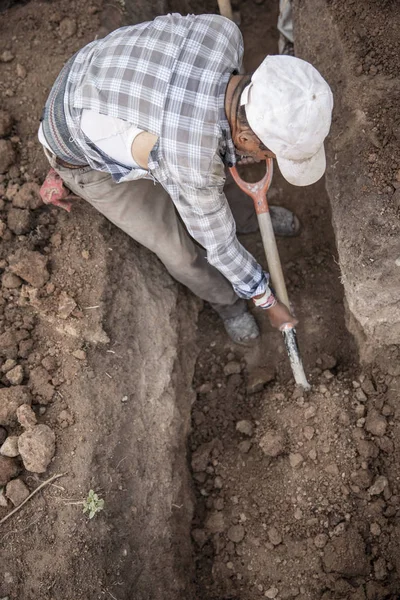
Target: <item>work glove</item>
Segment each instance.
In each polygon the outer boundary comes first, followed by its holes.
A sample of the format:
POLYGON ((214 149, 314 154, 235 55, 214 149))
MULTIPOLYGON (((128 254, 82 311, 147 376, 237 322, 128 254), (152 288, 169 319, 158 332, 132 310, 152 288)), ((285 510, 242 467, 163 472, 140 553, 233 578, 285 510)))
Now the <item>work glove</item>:
POLYGON ((297 325, 298 321, 291 313, 286 306, 277 299, 273 291, 267 287, 267 291, 259 295, 252 298, 253 302, 256 306, 266 310, 269 319, 272 326, 280 331, 284 331, 293 328, 297 325))
POLYGON ((72 207, 72 202, 66 200, 69 198, 71 199, 76 198, 64 184, 63 181, 57 172, 52 168, 51 168, 40 190, 40 194, 42 199, 45 204, 52 204, 62 208, 70 212, 72 207))

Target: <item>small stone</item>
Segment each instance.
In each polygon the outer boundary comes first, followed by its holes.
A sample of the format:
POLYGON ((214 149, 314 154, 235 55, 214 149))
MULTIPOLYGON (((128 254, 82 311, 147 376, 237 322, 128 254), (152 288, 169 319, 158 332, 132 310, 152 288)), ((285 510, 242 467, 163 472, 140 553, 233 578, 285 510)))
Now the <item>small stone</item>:
MULTIPOLYGON (((0 507, 3 508, 7 508, 8 506, 8 502, 6 497, 5 496, 5 492, 4 488, 1 488, 0 491, 0 507)), ((4 599, 0 599, 1 600, 3 600, 4 599)))
POLYGON ((6 427, 15 425, 17 421, 16 413, 19 406, 25 404, 30 404, 31 400, 31 396, 29 390, 26 386, 13 386, 0 389, 0 424, 6 427))
POLYGON ((325 546, 329 540, 329 538, 327 534, 321 533, 322 534, 317 534, 314 539, 314 544, 317 548, 321 549, 325 547, 325 546))
POLYGON ((59 27, 59 34, 62 40, 64 40, 68 39, 76 34, 77 30, 77 24, 76 20, 68 17, 65 17, 65 18, 61 20, 59 27))
POLYGON ((254 428, 252 423, 248 420, 241 420, 236 423, 236 430, 244 435, 251 436, 253 435, 254 428))
POLYGON ((282 543, 282 536, 276 527, 271 527, 267 532, 268 537, 270 542, 275 546, 277 546, 282 543))
POLYGON ((74 423, 74 418, 70 411, 66 410, 62 410, 58 416, 57 421, 61 428, 65 429, 66 428, 73 425, 74 423))
POLYGON ((277 594, 278 596, 279 590, 275 587, 270 587, 265 593, 265 597, 272 599, 276 598, 277 594))
POLYGON ((71 297, 64 291, 62 291, 59 297, 58 312, 58 316, 62 319, 67 319, 71 314, 77 306, 75 300, 71 297))
POLYGON ((302 463, 304 460, 303 456, 299 453, 290 453, 289 456, 289 462, 291 467, 295 469, 299 467, 302 463))
POLYGON ((385 435, 387 427, 387 422, 385 417, 380 414, 374 409, 368 411, 368 413, 365 424, 365 429, 373 435, 380 437, 385 435))
POLYGON ((240 452, 246 454, 244 453, 248 453, 252 446, 252 442, 248 440, 243 440, 245 441, 240 442, 238 446, 240 452))
POLYGON ((212 533, 222 533, 225 528, 224 517, 223 513, 219 511, 214 512, 210 513, 206 520, 205 524, 205 528, 212 533))
POLYGON ((41 362, 41 364, 46 370, 47 371, 51 373, 55 371, 57 368, 57 361, 55 357, 53 356, 47 355, 49 356, 45 356, 41 362))
POLYGON ((305 419, 308 420, 312 418, 316 415, 316 407, 312 405, 311 405, 305 410, 304 415, 305 419))
POLYGON ((17 76, 22 79, 25 79, 27 72, 24 66, 18 63, 16 68, 17 76))
POLYGON ((329 473, 327 474, 335 475, 335 476, 339 475, 339 470, 338 466, 334 463, 332 463, 325 468, 325 472, 329 473))
POLYGON ((385 558, 381 557, 374 562, 374 570, 375 578, 380 581, 383 581, 387 576, 387 570, 385 558))
POLYGON ((39 473, 45 472, 49 465, 55 453, 55 433, 46 425, 41 424, 33 427, 27 430, 19 437, 18 444, 19 451, 25 467, 28 471, 39 473))
POLYGON ((41 399, 41 404, 47 404, 51 402, 53 398, 54 394, 54 386, 49 382, 51 378, 50 374, 42 366, 38 366, 33 369, 30 373, 29 384, 33 391, 35 395, 38 395, 41 399))
POLYGON ((214 448, 215 442, 213 439, 212 441, 202 444, 194 451, 192 455, 191 464, 193 472, 202 472, 206 470, 208 463, 210 459, 211 452, 214 448))
POLYGON ((206 394, 212 391, 212 384, 209 382, 205 382, 207 383, 204 383, 197 388, 197 392, 201 394, 206 394))
POLYGON ((275 373, 273 367, 258 367, 250 372, 248 377, 247 388, 247 393, 251 395, 260 391, 264 388, 264 386, 273 381, 275 377, 275 373))
POLYGON ((10 62, 15 58, 11 51, 7 50, 5 50, 0 56, 0 62, 6 63, 10 62))
POLYGON ((242 541, 245 535, 245 530, 243 526, 241 525, 233 525, 228 529, 227 534, 228 538, 234 543, 238 543, 242 541))
POLYGON ((17 365, 6 374, 6 377, 10 384, 16 386, 21 384, 24 378, 24 373, 23 368, 21 365, 17 365))
POLYGON ((315 432, 315 429, 314 428, 310 426, 306 426, 304 429, 304 435, 306 438, 306 439, 310 441, 313 437, 315 432))
POLYGON ((50 276, 47 267, 48 258, 36 251, 21 249, 9 258, 9 265, 12 272, 16 274, 35 288, 41 288, 48 280, 50 276))
POLYGON ((224 367, 224 374, 227 376, 234 374, 238 374, 240 373, 242 369, 240 363, 236 361, 232 361, 227 363, 224 367))
POLYGON ((18 436, 9 436, 2 445, 0 449, 0 454, 7 457, 14 458, 18 456, 19 455, 18 444, 18 436))
POLYGON ((259 441, 259 445, 262 451, 268 456, 272 457, 276 457, 280 455, 284 452, 284 440, 283 436, 279 433, 271 430, 265 432, 262 436, 259 441))
POLYGON ((36 209, 43 205, 43 201, 40 195, 40 188, 38 184, 34 182, 27 182, 20 188, 12 200, 13 206, 18 208, 35 210, 36 209))
POLYGON ((3 373, 7 373, 15 367, 17 363, 16 362, 14 359, 7 359, 3 365, 2 364, 1 370, 3 373))
POLYGON ((74 357, 81 361, 86 360, 87 356, 85 351, 81 349, 79 349, 74 351, 73 350, 72 354, 74 357))
POLYGON ((336 358, 330 355, 323 353, 320 358, 322 371, 323 370, 330 370, 334 368, 337 364, 337 362, 336 358))
POLYGON ((29 495, 29 490, 25 484, 21 479, 14 479, 7 484, 6 490, 6 494, 7 498, 11 501, 14 506, 19 506, 29 495))
POLYGON ((317 457, 317 453, 315 449, 311 449, 309 453, 308 452, 308 456, 311 460, 316 461, 317 457))
POLYGON ((360 387, 358 390, 357 388, 355 395, 356 399, 360 402, 366 402, 367 398, 366 394, 364 392, 360 387))
POLYGON ((323 372, 323 377, 324 375, 325 379, 330 380, 334 378, 334 374, 329 370, 328 369, 323 372))
POLYGON ((23 404, 17 408, 16 414, 18 421, 24 429, 29 429, 36 425, 37 421, 35 413, 32 409, 28 404, 23 404))
POLYGON ((374 522, 370 526, 370 530, 371 534, 375 536, 379 536, 381 533, 381 528, 379 524, 374 522))
POLYGON ((19 469, 18 465, 14 458, 7 457, 0 455, 0 487, 4 487, 10 480, 18 475, 19 469))
POLYGON ((19 288, 22 284, 22 280, 16 275, 12 273, 8 272, 5 272, 2 277, 2 286, 7 289, 15 289, 19 288))
POLYGON ((388 480, 386 477, 382 476, 378 476, 373 485, 368 489, 368 493, 371 495, 378 495, 382 493, 388 486, 389 485, 388 480))
POLYGON ((294 513, 294 518, 297 520, 301 520, 303 516, 303 513, 301 509, 299 508, 297 508, 294 513))

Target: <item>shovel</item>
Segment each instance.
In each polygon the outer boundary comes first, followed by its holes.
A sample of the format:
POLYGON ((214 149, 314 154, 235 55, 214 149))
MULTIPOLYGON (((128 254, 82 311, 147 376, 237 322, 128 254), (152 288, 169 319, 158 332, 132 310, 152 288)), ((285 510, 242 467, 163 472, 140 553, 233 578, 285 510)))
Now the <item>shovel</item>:
MULTIPOLYGON (((236 183, 242 191, 252 198, 257 216, 260 231, 267 260, 272 283, 279 301, 283 303, 290 312, 290 305, 274 233, 267 198, 267 193, 272 179, 273 169, 273 161, 269 157, 266 161, 266 173, 263 179, 255 183, 247 183, 241 179, 235 166, 230 168, 231 173, 236 183)), ((296 384, 301 386, 308 391, 311 387, 306 378, 298 347, 295 328, 289 325, 287 325, 282 332, 291 367, 296 384)))

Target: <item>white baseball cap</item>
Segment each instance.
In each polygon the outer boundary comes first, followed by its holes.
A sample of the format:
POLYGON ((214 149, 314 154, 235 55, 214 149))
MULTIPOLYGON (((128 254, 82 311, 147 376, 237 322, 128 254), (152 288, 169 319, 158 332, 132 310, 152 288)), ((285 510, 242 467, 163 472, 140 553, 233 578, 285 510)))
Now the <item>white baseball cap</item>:
POLYGON ((309 185, 319 180, 325 172, 326 162, 323 142, 330 129, 333 98, 329 85, 312 65, 301 59, 285 55, 267 56, 252 76, 250 84, 242 91, 240 104, 245 106, 246 117, 251 128, 264 145, 276 155, 278 164, 282 174, 292 185, 303 186, 309 185))

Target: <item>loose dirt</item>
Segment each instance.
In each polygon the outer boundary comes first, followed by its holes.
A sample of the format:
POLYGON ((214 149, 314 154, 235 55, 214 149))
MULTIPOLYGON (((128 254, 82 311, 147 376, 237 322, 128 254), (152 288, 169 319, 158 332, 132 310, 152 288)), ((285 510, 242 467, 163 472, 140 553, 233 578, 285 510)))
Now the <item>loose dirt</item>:
MULTIPOLYGON (((300 237, 278 241, 290 296, 300 320, 298 335, 305 368, 313 387, 306 395, 294 387, 281 336, 270 329, 265 313, 255 312, 263 333, 260 345, 246 350, 231 345, 216 315, 207 307, 201 312, 196 339, 195 324, 199 303, 173 283, 158 262, 81 202, 77 203, 71 215, 40 205, 37 190, 48 167, 36 138, 38 119, 47 94, 65 59, 102 32, 102 6, 71 1, 60 4, 31 1, 0 14, 1 171, 0 180, 1 289, 0 350, 0 441, 8 454, 0 457, 0 483, 6 490, 0 497, 0 519, 50 474, 68 473, 24 507, 0 532, 1 564, 0 598, 35 600, 104 598, 168 600, 196 598, 207 600, 272 598, 382 600, 400 597, 400 531, 397 521, 400 499, 400 434, 398 353, 396 348, 376 365, 361 369, 353 340, 346 330, 342 282, 336 254, 329 203, 323 182, 306 189, 291 188, 276 172, 268 200, 294 210, 304 225, 300 237), (91 487, 105 500, 105 509, 90 521, 82 514, 82 503, 91 487), (41 437, 34 448, 17 440, 41 437), (192 402, 192 426, 186 458, 190 406, 192 402), (189 530, 193 510, 192 535, 194 557, 190 545, 189 530), (189 481, 187 457, 194 481, 189 481)), ((247 71, 254 70, 266 54, 276 52, 276 2, 236 2, 245 42, 247 71)), ((263 247, 257 233, 240 239, 264 265, 263 247)), ((376 54, 361 60, 370 70, 380 51, 369 45, 376 54)), ((256 167, 246 171, 248 180, 261 177, 256 167)), ((393 4, 384 2, 382 14, 388 16, 393 4)), ((355 17, 342 7, 345 24, 355 17)), ((379 41, 383 25, 375 26, 379 41)))

